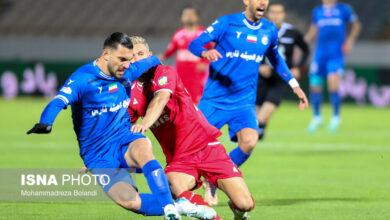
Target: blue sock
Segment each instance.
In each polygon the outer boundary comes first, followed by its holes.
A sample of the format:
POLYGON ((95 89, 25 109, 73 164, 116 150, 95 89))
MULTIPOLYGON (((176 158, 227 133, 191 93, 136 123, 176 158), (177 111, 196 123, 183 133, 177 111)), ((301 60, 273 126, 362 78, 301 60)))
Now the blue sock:
POLYGON ((168 181, 163 170, 161 166, 157 160, 151 160, 143 166, 142 170, 147 180, 150 189, 153 194, 158 200, 160 204, 164 207, 169 204, 175 205, 174 204, 174 203, 169 186, 168 181))
POLYGON ((156 197, 152 194, 139 194, 139 195, 141 199, 141 207, 138 213, 147 216, 159 216, 164 215, 164 211, 162 207, 156 197))
POLYGON ((249 158, 251 154, 244 153, 240 148, 238 145, 237 147, 230 152, 229 155, 233 163, 238 167, 239 167, 249 158))
POLYGON ((337 92, 331 92, 330 95, 330 101, 332 105, 333 109, 333 115, 335 116, 339 116, 339 112, 341 103, 341 99, 339 93, 337 92))
POLYGON ((310 95, 311 102, 313 107, 315 117, 316 116, 320 116, 320 110, 322 102, 322 93, 320 92, 311 92, 310 95))

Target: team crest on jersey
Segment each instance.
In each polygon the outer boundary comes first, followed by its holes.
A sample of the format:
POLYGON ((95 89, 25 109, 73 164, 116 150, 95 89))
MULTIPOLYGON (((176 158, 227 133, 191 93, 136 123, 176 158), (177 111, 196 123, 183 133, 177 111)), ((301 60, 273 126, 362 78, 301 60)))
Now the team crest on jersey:
POLYGON ((71 88, 69 87, 64 87, 59 91, 61 91, 67 94, 71 94, 72 92, 71 88))
POLYGON ((263 39, 261 40, 263 45, 267 45, 269 43, 269 39, 267 35, 265 35, 261 38, 263 39))
POLYGON ((124 87, 130 87, 131 85, 131 83, 129 79, 127 79, 123 81, 122 84, 124 87))
POLYGON ((166 76, 162 77, 161 76, 158 80, 158 84, 161 86, 165 85, 169 82, 168 81, 166 76))

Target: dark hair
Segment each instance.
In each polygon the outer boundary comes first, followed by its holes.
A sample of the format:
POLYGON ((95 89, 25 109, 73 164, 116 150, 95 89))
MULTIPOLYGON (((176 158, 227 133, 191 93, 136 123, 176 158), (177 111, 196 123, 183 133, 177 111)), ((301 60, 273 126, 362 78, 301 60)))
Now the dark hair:
POLYGON ((270 6, 277 5, 281 5, 282 6, 284 10, 286 10, 285 5, 280 1, 273 1, 269 4, 268 9, 270 6))
POLYGON ((130 38, 127 34, 120 32, 113 32, 104 42, 104 47, 102 48, 112 48, 116 49, 117 48, 119 44, 129 49, 133 49, 133 45, 130 38))
POLYGON ((191 5, 188 5, 184 6, 181 12, 182 14, 183 12, 183 11, 187 9, 191 9, 195 11, 195 12, 199 17, 200 14, 197 8, 191 5))

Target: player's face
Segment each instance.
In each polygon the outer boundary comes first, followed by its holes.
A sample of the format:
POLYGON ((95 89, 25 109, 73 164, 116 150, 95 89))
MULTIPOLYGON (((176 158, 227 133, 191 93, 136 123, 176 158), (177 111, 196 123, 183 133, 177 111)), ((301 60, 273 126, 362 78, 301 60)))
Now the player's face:
POLYGON ((254 21, 252 22, 257 22, 263 17, 266 10, 268 6, 269 2, 269 0, 243 0, 243 1, 246 6, 246 13, 250 20, 254 21))
POLYGON ((140 60, 151 56, 152 54, 145 44, 139 43, 140 44, 135 44, 133 45, 133 49, 134 57, 133 62, 136 62, 140 60))
POLYGON ((333 4, 337 2, 337 0, 322 0, 323 4, 328 5, 329 5, 333 4))
POLYGON ((284 10, 284 6, 280 4, 274 4, 276 5, 271 5, 268 10, 267 15, 271 22, 272 22, 278 26, 279 27, 284 22, 286 15, 284 10))
POLYGON ((183 10, 181 18, 183 25, 188 26, 193 26, 197 25, 199 20, 198 15, 195 9, 189 8, 183 10))
POLYGON ((114 78, 120 79, 122 78, 125 72, 129 67, 131 60, 133 60, 133 51, 124 46, 120 45, 117 45, 119 46, 115 49, 111 48, 105 50, 107 50, 105 55, 107 59, 107 68, 111 76, 116 77, 114 78))

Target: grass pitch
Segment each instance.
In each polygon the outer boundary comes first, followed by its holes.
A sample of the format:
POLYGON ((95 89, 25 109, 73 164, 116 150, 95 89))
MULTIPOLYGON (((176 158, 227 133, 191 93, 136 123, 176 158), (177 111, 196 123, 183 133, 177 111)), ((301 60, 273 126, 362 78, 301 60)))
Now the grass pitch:
MULTIPOLYGON (((390 219, 390 108, 378 109, 370 107, 359 107, 352 105, 345 105, 342 110, 343 121, 339 133, 328 133, 325 128, 314 134, 306 134, 306 127, 310 120, 311 111, 299 112, 296 103, 283 103, 270 123, 264 141, 259 143, 250 159, 240 168, 256 202, 256 208, 251 214, 252 219, 289 219, 294 220, 317 219, 390 219)), ((64 111, 58 116, 50 135, 32 135, 28 136, 24 133, 39 120, 40 114, 48 101, 43 99, 24 98, 10 101, 0 99, 0 168, 77 168, 83 165, 78 153, 78 146, 73 129, 69 110, 64 111)), ((144 217, 129 212, 110 202, 0 202, 0 219, 162 219, 162 217, 144 217)), ((223 219, 233 219, 231 212, 226 203, 228 198, 219 191, 219 204, 215 209, 223 219)), ((136 182, 141 192, 149 192, 143 175, 137 175, 136 182)), ((224 134, 220 139, 229 151, 237 145, 230 142, 225 127, 223 130, 224 134)), ((162 152, 154 138, 151 138, 154 146, 154 152, 160 162, 165 164, 162 152)), ((330 114, 329 106, 324 107, 325 120, 330 114)), ((199 188, 198 193, 203 194, 203 190, 199 188)))

